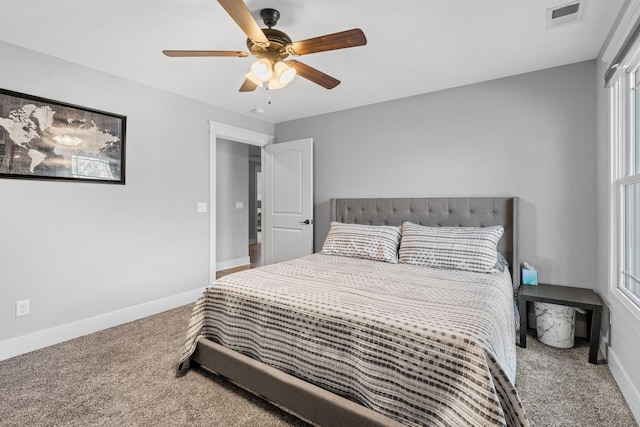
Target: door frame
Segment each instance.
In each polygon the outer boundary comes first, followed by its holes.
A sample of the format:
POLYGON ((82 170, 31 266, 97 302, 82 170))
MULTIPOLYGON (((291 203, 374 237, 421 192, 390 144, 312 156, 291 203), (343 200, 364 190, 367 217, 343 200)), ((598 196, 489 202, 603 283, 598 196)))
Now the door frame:
MULTIPOLYGON (((209 120, 209 126, 210 140, 209 144, 210 148, 209 183, 209 254, 210 276, 210 284, 214 283, 216 279, 216 218, 216 198, 217 172, 216 168, 217 154, 217 139, 220 138, 236 142, 263 147, 274 142, 275 137, 271 135, 233 126, 209 120)), ((264 161, 264 150, 262 150, 262 161, 264 161)))

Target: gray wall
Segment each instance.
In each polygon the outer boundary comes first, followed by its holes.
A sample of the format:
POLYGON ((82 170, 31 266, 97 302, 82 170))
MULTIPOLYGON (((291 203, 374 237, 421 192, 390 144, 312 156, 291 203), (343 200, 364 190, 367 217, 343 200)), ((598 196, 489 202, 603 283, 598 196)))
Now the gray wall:
MULTIPOLYGON (((597 65, 596 93, 597 97, 597 186, 597 260, 596 264, 597 272, 597 289, 605 303, 602 319, 601 336, 608 341, 610 337, 609 325, 611 321, 610 309, 609 278, 610 243, 609 238, 610 222, 609 213, 610 209, 609 194, 611 170, 610 166, 611 162, 609 134, 609 107, 608 92, 604 86, 604 74, 607 66, 599 59, 597 65)), ((604 353, 609 350, 605 346, 604 353)))
POLYGON ((234 261, 248 258, 249 220, 248 214, 249 204, 249 145, 222 139, 217 139, 216 195, 217 221, 216 236, 216 252, 217 264, 232 262, 233 266, 222 264, 223 269, 246 264, 246 262, 240 263, 234 263, 234 261), (241 202, 244 206, 240 209, 236 208, 236 202, 241 202))
POLYGON ((521 258, 538 266, 540 281, 595 288, 596 282, 596 131, 595 61, 589 61, 325 115, 276 124, 276 141, 293 140, 312 136, 314 140, 314 165, 316 233, 316 250, 320 249, 328 230, 329 213, 328 202, 331 197, 452 196, 517 196, 521 198, 520 239, 521 258))
POLYGON ((197 202, 209 200, 209 119, 273 135, 273 125, 34 52, 0 42, 0 87, 20 92, 125 115, 128 119, 126 186, 0 179, 0 341, 207 286, 209 280, 209 216, 196 212, 197 202), (31 299, 31 315, 15 318, 15 300, 31 299))

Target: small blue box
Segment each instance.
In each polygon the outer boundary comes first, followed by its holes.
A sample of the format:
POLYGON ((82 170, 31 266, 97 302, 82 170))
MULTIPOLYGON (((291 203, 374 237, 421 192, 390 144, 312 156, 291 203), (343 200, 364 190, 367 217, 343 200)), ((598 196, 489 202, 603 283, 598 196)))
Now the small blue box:
POLYGON ((537 285, 538 281, 537 270, 533 269, 528 269, 522 268, 522 275, 521 273, 522 280, 522 284, 529 285, 537 285))

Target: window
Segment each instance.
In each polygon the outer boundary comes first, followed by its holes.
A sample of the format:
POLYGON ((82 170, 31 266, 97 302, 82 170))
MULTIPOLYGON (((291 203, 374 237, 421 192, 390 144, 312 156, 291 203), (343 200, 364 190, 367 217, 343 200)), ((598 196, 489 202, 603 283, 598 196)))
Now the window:
POLYGON ((620 287, 624 292, 628 293, 630 297, 640 304, 640 248, 637 247, 640 240, 640 210, 638 206, 640 202, 640 183, 636 183, 623 184, 623 188, 624 198, 623 202, 624 210, 624 220, 622 226, 624 230, 622 237, 623 245, 620 287))
POLYGON ((620 274, 618 284, 619 289, 628 296, 630 300, 640 306, 640 65, 636 65, 617 82, 618 92, 621 96, 619 106, 621 110, 619 115, 621 127, 618 139, 617 159, 613 159, 618 164, 617 183, 620 205, 620 214, 619 239, 620 245, 619 268, 620 274))

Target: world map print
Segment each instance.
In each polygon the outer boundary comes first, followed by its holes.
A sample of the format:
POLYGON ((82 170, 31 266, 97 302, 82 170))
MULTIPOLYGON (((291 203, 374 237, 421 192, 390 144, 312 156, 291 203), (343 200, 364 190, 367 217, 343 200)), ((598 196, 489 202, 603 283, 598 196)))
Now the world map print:
POLYGON ((75 107, 7 91, 0 91, 0 176, 7 175, 12 177, 98 180, 123 182, 124 124, 125 117, 75 107))

